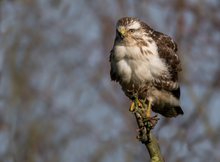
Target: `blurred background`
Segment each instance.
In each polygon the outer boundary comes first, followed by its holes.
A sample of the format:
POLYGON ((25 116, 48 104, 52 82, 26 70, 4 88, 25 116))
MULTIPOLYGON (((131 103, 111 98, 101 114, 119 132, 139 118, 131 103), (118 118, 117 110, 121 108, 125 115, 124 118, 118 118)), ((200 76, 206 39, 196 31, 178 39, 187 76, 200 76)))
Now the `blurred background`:
POLYGON ((117 20, 124 16, 132 16, 140 18, 153 28, 169 35, 175 39, 178 44, 183 70, 180 75, 181 87, 181 104, 185 114, 177 118, 169 119, 161 118, 154 131, 158 139, 163 155, 167 162, 215 162, 220 161, 220 61, 220 0, 214 0, 97 0, 91 1, 77 0, 1 0, 0 37, 0 162, 110 162, 114 161, 121 162, 148 161, 149 156, 144 146, 135 138, 137 134, 137 126, 133 114, 128 111, 130 101, 125 97, 118 84, 110 81, 109 72, 109 52, 112 47, 115 34, 115 25, 117 20))

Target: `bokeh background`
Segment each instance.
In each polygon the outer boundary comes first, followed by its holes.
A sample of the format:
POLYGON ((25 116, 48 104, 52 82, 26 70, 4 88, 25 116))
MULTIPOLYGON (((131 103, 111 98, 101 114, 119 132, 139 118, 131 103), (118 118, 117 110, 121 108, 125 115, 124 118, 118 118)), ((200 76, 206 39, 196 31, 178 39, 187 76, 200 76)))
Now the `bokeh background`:
POLYGON ((163 155, 167 162, 215 162, 220 161, 220 56, 220 0, 92 0, 0 0, 0 28, 0 148, 0 162, 110 162, 114 161, 121 162, 148 161, 149 156, 144 146, 136 139, 137 129, 135 118, 128 110, 130 101, 125 97, 118 84, 110 81, 109 72, 109 53, 113 44, 116 20, 124 16, 134 16, 143 20, 155 29, 173 37, 178 44, 183 70, 180 76, 182 94, 181 99, 181 104, 185 112, 184 116, 172 119, 161 118, 154 131, 160 144, 163 155))

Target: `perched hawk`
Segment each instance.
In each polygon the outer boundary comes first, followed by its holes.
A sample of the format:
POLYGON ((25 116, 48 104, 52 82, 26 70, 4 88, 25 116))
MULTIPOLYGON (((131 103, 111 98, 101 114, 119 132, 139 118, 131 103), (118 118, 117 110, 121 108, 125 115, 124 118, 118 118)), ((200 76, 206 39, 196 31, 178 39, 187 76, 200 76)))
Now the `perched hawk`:
POLYGON ((178 72, 181 71, 180 62, 177 52, 177 45, 170 37, 162 33, 155 31, 145 23, 136 18, 128 17, 124 17, 117 22, 116 31, 116 36, 113 48, 111 51, 110 58, 111 69, 110 74, 112 80, 118 82, 121 86, 125 94, 127 95, 133 102, 136 94, 138 99, 145 100, 147 105, 155 112, 167 117, 175 117, 180 114, 183 114, 179 101, 180 95, 180 88, 178 82, 178 72))

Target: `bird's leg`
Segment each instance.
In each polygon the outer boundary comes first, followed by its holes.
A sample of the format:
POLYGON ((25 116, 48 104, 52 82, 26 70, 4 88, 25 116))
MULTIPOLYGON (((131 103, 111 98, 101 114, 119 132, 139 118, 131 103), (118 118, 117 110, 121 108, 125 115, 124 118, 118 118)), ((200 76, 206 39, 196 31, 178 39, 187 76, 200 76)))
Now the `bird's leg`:
POLYGON ((160 119, 157 117, 157 115, 151 117, 151 112, 152 102, 153 101, 149 100, 146 110, 146 120, 145 124, 148 130, 149 129, 150 130, 154 128, 154 126, 158 123, 156 122, 160 119))
POLYGON ((151 108, 152 102, 153 101, 149 100, 146 111, 146 116, 147 118, 151 117, 151 108))
POLYGON ((135 110, 135 106, 134 101, 132 101, 130 106, 129 111, 132 112, 135 110))
POLYGON ((142 107, 142 104, 136 96, 135 97, 134 101, 133 99, 130 106, 129 111, 133 112, 138 108, 142 107))
POLYGON ((139 108, 144 108, 141 102, 138 98, 138 95, 136 94, 134 94, 134 99, 133 99, 129 109, 129 111, 133 112, 139 108))

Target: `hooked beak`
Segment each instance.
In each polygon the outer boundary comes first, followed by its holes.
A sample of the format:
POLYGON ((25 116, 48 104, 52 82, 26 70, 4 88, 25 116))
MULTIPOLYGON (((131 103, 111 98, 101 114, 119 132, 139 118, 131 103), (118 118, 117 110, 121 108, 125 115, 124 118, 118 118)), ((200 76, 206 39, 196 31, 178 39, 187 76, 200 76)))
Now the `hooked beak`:
POLYGON ((118 33, 121 38, 124 38, 126 33, 126 29, 123 27, 122 27, 118 29, 118 33))

